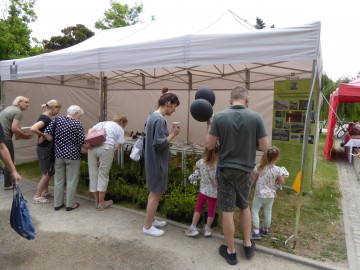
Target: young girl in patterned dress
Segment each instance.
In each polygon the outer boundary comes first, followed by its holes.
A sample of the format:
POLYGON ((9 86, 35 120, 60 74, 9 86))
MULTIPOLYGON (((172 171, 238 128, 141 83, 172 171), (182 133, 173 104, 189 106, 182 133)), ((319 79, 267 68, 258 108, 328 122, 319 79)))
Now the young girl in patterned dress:
MULTIPOLYGON (((211 226, 213 222, 215 216, 217 201, 217 188, 216 171, 216 167, 218 159, 218 148, 216 147, 211 150, 205 149, 202 159, 197 161, 195 167, 195 174, 198 172, 200 180, 200 190, 197 201, 193 217, 191 226, 185 232, 186 235, 192 237, 197 236, 199 233, 197 226, 200 216, 206 202, 208 202, 208 213, 207 222, 204 226, 203 232, 206 237, 211 236, 211 226)), ((189 178, 193 184, 193 180, 189 178)))
POLYGON ((260 163, 255 166, 253 176, 253 181, 255 185, 255 191, 252 206, 252 212, 253 230, 251 236, 252 239, 261 239, 261 236, 267 236, 271 221, 272 206, 276 195, 276 191, 279 184, 281 185, 285 183, 284 177, 288 177, 289 175, 288 171, 283 167, 276 166, 275 163, 279 160, 280 152, 278 148, 272 145, 263 155, 261 159, 260 163), (259 222, 259 213, 261 206, 264 210, 264 227, 260 229, 259 222))

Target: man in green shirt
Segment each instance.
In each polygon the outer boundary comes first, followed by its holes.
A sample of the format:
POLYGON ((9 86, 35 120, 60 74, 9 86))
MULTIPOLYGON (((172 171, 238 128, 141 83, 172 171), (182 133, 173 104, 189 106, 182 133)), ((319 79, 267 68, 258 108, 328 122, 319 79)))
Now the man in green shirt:
POLYGON ((235 228, 233 216, 236 205, 240 210, 240 220, 244 236, 243 245, 246 257, 251 258, 254 254, 255 243, 250 239, 251 231, 251 212, 248 204, 252 180, 251 175, 254 167, 256 156, 256 150, 265 151, 268 149, 268 141, 264 125, 261 117, 258 113, 248 109, 249 95, 247 90, 238 86, 231 91, 230 98, 230 107, 214 115, 209 132, 206 137, 206 147, 210 150, 214 148, 219 139, 219 159, 217 167, 218 193, 218 208, 223 211, 223 220, 222 224, 225 241, 227 245, 221 245, 219 249, 220 255, 224 257, 228 263, 234 265, 238 262, 235 248, 234 239, 235 228))

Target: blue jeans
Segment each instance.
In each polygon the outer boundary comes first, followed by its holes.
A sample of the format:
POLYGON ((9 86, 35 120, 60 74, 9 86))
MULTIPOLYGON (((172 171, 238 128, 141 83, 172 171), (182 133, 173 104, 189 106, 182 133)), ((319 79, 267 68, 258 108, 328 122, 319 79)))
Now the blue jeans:
POLYGON ((251 209, 252 215, 253 227, 256 228, 260 228, 259 219, 259 212, 261 207, 263 207, 264 211, 264 228, 266 229, 270 228, 272 215, 272 206, 275 198, 266 198, 254 197, 253 200, 252 207, 252 211, 251 209))

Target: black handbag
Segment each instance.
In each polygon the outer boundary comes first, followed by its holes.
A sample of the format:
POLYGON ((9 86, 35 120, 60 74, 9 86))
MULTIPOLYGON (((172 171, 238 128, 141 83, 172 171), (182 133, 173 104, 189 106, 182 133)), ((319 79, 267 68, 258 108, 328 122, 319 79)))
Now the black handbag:
POLYGON ((35 239, 35 230, 27 204, 27 202, 24 197, 18 185, 14 185, 13 194, 13 199, 11 211, 10 216, 10 224, 13 229, 21 236, 29 240, 35 239))

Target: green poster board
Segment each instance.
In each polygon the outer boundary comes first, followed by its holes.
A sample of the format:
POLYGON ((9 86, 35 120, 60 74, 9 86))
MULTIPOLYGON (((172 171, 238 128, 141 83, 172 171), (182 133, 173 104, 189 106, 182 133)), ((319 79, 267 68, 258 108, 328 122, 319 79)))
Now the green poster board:
MULTIPOLYGON (((297 174, 301 169, 301 165, 306 114, 307 107, 309 106, 309 96, 311 88, 311 80, 287 80, 285 81, 278 81, 274 82, 274 99, 273 112, 272 135, 272 145, 277 146, 281 151, 280 162, 279 160, 278 165, 286 167, 290 174, 286 181, 285 185, 291 187, 295 179, 297 174)), ((313 97, 310 103, 311 108, 310 119, 310 126, 307 151, 306 162, 303 181, 303 191, 311 191, 312 174, 313 170, 314 148, 316 127, 315 122, 316 103, 313 97)))

